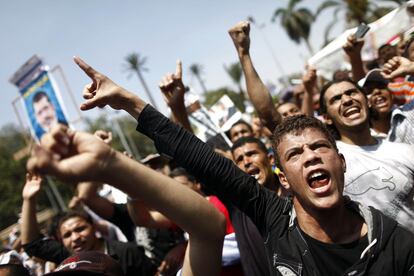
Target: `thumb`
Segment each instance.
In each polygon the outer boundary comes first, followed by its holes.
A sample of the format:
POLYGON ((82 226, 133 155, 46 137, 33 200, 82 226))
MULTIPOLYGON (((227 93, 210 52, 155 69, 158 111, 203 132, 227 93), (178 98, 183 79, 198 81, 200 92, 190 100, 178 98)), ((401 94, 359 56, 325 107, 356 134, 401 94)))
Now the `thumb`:
POLYGON ((101 106, 99 107, 106 105, 104 104, 103 104, 101 99, 96 96, 91 99, 87 100, 83 103, 80 105, 80 109, 83 111, 89 110, 96 107, 97 106, 101 106))

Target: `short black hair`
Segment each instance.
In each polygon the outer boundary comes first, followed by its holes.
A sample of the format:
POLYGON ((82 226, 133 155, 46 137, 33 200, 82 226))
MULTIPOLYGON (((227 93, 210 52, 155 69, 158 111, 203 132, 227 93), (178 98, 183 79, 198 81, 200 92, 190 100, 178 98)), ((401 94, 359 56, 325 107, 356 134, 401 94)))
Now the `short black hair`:
POLYGON ((388 43, 386 43, 382 45, 378 48, 377 52, 378 56, 380 55, 380 51, 384 49, 385 48, 394 48, 396 47, 388 43))
POLYGON ((252 133, 253 131, 252 127, 249 123, 242 119, 240 119, 234 123, 231 127, 229 131, 230 134, 231 129, 237 125, 242 124, 246 125, 252 133))
POLYGON ((277 149, 284 136, 288 134, 294 134, 294 135, 302 133, 306 129, 312 128, 317 130, 321 132, 328 140, 332 145, 334 149, 338 152, 338 149, 334 138, 329 131, 325 125, 318 119, 304 115, 296 115, 289 117, 285 118, 275 129, 273 133, 272 140, 273 151, 275 152, 275 164, 279 169, 283 170, 283 167, 280 162, 279 153, 277 149))
POLYGON ((185 176, 191 182, 196 183, 197 181, 195 177, 189 173, 188 172, 185 168, 181 167, 177 167, 170 172, 169 176, 172 178, 180 176, 185 176))
POLYGON ((258 145, 261 150, 265 153, 268 153, 268 151, 265 145, 260 139, 253 137, 241 137, 232 145, 231 149, 232 155, 236 149, 243 146, 248 143, 253 143, 258 145))
POLYGON ((45 97, 50 103, 50 99, 49 96, 45 93, 47 92, 41 91, 40 91, 36 93, 33 98, 33 103, 37 103, 39 101, 43 98, 45 97))
POLYGON ((86 212, 82 210, 72 210, 62 214, 58 219, 57 228, 57 230, 60 234, 60 228, 63 223, 69 219, 76 217, 82 218, 83 219, 90 224, 93 225, 93 221, 91 216, 86 212))

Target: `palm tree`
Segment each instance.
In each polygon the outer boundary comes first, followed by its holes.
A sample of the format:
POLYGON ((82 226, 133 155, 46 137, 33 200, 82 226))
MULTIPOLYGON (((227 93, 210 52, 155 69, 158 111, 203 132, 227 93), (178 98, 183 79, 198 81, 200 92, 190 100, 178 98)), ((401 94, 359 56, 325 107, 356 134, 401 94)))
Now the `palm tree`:
POLYGON ((202 65, 195 63, 194 63, 189 66, 189 69, 191 73, 198 81, 203 91, 204 96, 207 92, 207 90, 206 88, 203 80, 201 77, 201 76, 203 73, 203 69, 202 65))
POLYGON ((290 39, 299 44, 303 39, 310 53, 313 54, 313 50, 310 44, 309 40, 309 36, 311 29, 311 25, 315 18, 311 11, 305 8, 301 8, 295 9, 297 4, 302 0, 289 0, 287 8, 280 8, 275 11, 272 17, 272 22, 275 22, 278 17, 281 16, 281 25, 285 30, 290 39))
POLYGON ((232 63, 228 66, 224 65, 224 68, 227 73, 232 80, 236 85, 240 94, 242 94, 244 93, 242 88, 241 85, 241 81, 243 76, 243 72, 241 66, 239 62, 234 62, 236 63, 232 63))
MULTIPOLYGON (((315 14, 315 17, 319 16, 320 13, 326 9, 334 8, 334 15, 332 21, 328 25, 325 30, 325 42, 329 41, 329 34, 332 28, 338 21, 338 13, 345 11, 345 16, 346 28, 354 27, 362 23, 369 23, 374 21, 380 18, 389 12, 394 8, 390 7, 385 7, 383 6, 379 7, 377 2, 366 0, 326 0, 319 6, 315 14)), ((390 2, 398 3, 402 1, 396 0, 386 0, 390 2)))
POLYGON ((148 70, 144 66, 148 58, 140 56, 140 54, 136 53, 132 53, 128 55, 127 55, 125 59, 126 63, 126 70, 128 70, 131 74, 134 73, 138 76, 138 78, 142 85, 152 106, 154 106, 157 110, 158 108, 154 99, 148 87, 142 74, 143 71, 147 71, 148 70))

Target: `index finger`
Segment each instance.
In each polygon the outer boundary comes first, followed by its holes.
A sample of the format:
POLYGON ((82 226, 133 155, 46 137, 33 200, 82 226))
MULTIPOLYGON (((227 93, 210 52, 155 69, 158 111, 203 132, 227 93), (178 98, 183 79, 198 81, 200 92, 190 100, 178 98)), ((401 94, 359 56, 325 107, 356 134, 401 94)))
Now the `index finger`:
POLYGON ((182 64, 181 60, 177 60, 176 63, 176 71, 175 75, 176 77, 181 79, 182 77, 182 64))
POLYGON ((98 73, 98 72, 85 62, 79 57, 75 56, 73 58, 76 64, 93 80, 98 73))

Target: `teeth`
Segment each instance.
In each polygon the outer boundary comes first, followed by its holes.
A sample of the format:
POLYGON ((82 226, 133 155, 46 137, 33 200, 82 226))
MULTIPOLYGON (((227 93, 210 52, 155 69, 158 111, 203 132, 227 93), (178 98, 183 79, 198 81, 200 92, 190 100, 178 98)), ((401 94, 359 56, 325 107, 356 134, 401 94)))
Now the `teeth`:
POLYGON ((354 112, 358 112, 360 110, 356 107, 352 107, 348 109, 344 112, 344 116, 345 114, 346 116, 354 112))
POLYGON ((324 175, 320 172, 317 172, 313 173, 310 177, 311 179, 314 178, 324 175))

